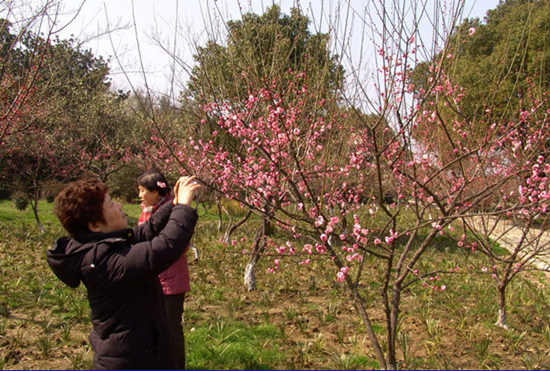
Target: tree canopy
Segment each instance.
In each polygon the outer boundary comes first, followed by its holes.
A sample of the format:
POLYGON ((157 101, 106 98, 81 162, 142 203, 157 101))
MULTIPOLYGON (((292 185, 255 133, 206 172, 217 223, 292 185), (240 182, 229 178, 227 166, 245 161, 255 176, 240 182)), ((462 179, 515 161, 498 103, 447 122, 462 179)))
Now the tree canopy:
POLYGON ((326 92, 334 92, 343 85, 343 68, 338 61, 338 56, 331 54, 328 47, 329 35, 324 33, 310 33, 309 28, 309 19, 297 8, 291 9, 290 15, 282 14, 279 6, 274 5, 261 15, 250 13, 244 14, 241 20, 233 20, 226 23, 228 32, 225 45, 221 45, 213 41, 208 42, 205 47, 199 47, 194 57, 197 65, 192 71, 188 86, 189 94, 196 99, 200 97, 221 98, 233 97, 238 98, 247 97, 250 83, 260 83, 285 75, 288 70, 304 72, 314 88, 326 92))
MULTIPOLYGON (((545 91, 550 83, 550 0, 506 0, 500 2, 497 8, 488 11, 484 21, 477 18, 464 20, 451 38, 446 71, 451 80, 467 90, 461 114, 470 119, 490 114, 491 120, 505 119, 511 115, 517 114, 522 107, 522 101, 528 90, 535 90, 540 94, 545 91)), ((418 65, 415 71, 416 83, 422 87, 426 87, 426 81, 421 77, 426 75, 427 67, 432 60, 418 65)), ((441 59, 440 54, 435 59, 441 59)))
MULTIPOLYGON (((410 77, 418 92, 434 89, 444 90, 443 84, 434 84, 433 75, 440 72, 445 75, 446 84, 462 91, 455 101, 450 101, 441 93, 430 103, 437 106, 437 119, 450 123, 437 132, 432 132, 432 137, 441 139, 441 143, 446 142, 446 137, 455 138, 466 133, 455 132, 452 122, 465 121, 472 123, 467 135, 472 149, 480 145, 490 127, 502 128, 508 123, 522 117, 534 101, 548 102, 545 98, 550 82, 550 0, 509 0, 500 2, 496 9, 488 11, 484 21, 477 19, 467 19, 459 25, 449 40, 447 48, 430 60, 417 65, 410 77)), ((439 157, 452 156, 453 148, 445 147, 442 143, 437 152, 439 157)), ((418 133, 415 138, 422 143, 429 139, 418 133)))
POLYGON ((132 120, 123 104, 124 98, 109 89, 108 64, 102 57, 98 57, 88 50, 83 50, 75 40, 51 39, 27 30, 17 35, 13 34, 8 23, 4 22, 0 31, 0 45, 2 68, 0 91, 0 108, 2 112, 0 144, 0 175, 4 188, 24 194, 29 198, 34 209, 45 184, 57 181, 67 181, 81 176, 85 173, 90 173, 104 180, 115 170, 119 168, 131 147, 132 140, 140 141, 132 136, 132 120))

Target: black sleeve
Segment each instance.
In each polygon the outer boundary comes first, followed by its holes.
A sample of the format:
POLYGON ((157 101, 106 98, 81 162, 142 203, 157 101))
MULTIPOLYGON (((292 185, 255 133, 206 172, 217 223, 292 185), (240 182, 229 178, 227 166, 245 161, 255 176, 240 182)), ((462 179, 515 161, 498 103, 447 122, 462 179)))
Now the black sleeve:
POLYGON ((134 236, 133 244, 134 243, 151 240, 156 236, 163 230, 169 219, 174 204, 170 201, 161 206, 146 222, 133 228, 134 236))
MULTIPOLYGON (((124 258, 124 276, 130 276, 141 275, 145 273, 159 274, 167 268, 178 259, 189 243, 194 231, 194 228, 198 218, 196 210, 188 206, 182 205, 176 205, 169 208, 171 212, 167 221, 164 227, 156 237, 133 245, 124 258)), ((154 234, 155 228, 162 224, 164 210, 162 210, 160 219, 151 223, 149 227, 152 230, 146 230, 141 231, 145 237, 151 235, 146 233, 154 234)), ((160 208, 155 215, 159 214, 160 208)))

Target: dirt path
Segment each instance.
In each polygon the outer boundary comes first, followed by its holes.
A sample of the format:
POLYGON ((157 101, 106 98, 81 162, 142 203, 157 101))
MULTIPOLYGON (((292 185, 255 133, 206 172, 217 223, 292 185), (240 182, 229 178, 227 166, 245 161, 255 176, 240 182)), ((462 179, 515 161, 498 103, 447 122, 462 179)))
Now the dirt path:
POLYGON ((528 254, 535 254, 535 256, 529 259, 531 264, 538 269, 550 272, 550 231, 545 231, 533 228, 524 235, 524 230, 516 225, 511 221, 503 219, 491 218, 473 217, 473 224, 476 229, 485 235, 489 235, 490 238, 508 251, 513 252, 521 242, 523 247, 519 250, 522 257, 528 254))

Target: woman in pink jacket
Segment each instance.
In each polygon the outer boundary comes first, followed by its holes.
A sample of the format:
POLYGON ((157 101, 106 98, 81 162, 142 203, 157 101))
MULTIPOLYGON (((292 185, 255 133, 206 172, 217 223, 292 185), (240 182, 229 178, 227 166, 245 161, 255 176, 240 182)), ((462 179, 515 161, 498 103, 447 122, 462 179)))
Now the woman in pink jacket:
MULTIPOLYGON (((177 355, 176 364, 178 368, 185 369, 185 350, 184 335, 182 325, 182 318, 185 295, 190 289, 189 280, 189 273, 186 255, 187 247, 178 260, 158 276, 163 291, 164 303, 170 331, 170 338, 173 349, 172 354, 177 355)), ((168 202, 172 201, 172 197, 169 186, 164 176, 158 171, 152 169, 147 171, 137 179, 139 195, 141 202, 142 211, 138 223, 140 224, 144 223, 157 211, 159 207, 168 202)))

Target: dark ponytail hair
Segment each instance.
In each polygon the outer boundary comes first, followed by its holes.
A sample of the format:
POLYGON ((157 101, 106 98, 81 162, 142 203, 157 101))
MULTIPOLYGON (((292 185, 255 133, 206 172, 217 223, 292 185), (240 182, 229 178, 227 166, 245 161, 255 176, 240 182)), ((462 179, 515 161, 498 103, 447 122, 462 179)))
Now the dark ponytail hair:
POLYGON ((164 196, 170 192, 170 187, 165 177, 158 170, 154 169, 149 169, 137 178, 137 183, 143 187, 150 191, 157 191, 160 196, 164 196))

